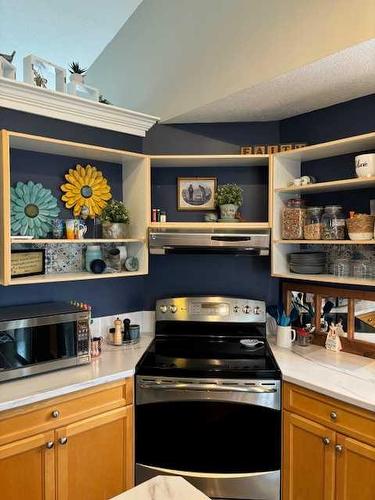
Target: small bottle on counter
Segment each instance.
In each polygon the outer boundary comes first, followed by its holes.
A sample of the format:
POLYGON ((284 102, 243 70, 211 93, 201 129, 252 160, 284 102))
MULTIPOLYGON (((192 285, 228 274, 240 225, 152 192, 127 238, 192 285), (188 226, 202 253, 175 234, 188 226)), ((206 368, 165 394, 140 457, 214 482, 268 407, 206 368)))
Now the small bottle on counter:
POLYGON ((161 223, 165 223, 167 220, 167 218, 166 211, 161 211, 160 214, 160 221, 161 223))
POLYGON ((115 330, 113 337, 113 341, 114 345, 122 345, 122 321, 121 321, 118 316, 117 318, 114 322, 115 330))

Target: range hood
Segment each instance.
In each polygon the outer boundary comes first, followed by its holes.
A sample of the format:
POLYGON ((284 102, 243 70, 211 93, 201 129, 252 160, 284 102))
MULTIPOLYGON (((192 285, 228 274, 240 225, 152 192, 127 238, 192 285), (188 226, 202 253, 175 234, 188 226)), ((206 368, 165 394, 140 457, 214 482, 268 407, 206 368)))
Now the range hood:
POLYGON ((170 253, 201 254, 227 254, 259 256, 269 256, 270 234, 269 230, 257 231, 249 231, 238 229, 222 229, 218 228, 213 230, 199 230, 191 229, 187 230, 165 229, 150 229, 149 236, 149 248, 150 254, 163 255, 170 253))

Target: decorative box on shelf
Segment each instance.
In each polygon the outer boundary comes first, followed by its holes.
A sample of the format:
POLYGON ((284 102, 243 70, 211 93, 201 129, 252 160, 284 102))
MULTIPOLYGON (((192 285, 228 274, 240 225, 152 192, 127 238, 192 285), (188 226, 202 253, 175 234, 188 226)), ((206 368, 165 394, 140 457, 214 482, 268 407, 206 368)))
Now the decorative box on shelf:
POLYGON ((70 81, 67 85, 67 90, 69 94, 79 97, 87 99, 98 102, 99 100, 99 90, 95 88, 85 84, 81 82, 74 81, 70 81))
POLYGON ((23 72, 24 82, 42 88, 53 90, 60 92, 66 92, 66 70, 48 61, 31 54, 23 59, 23 72))
POLYGON ((0 56, 0 77, 7 78, 7 79, 16 80, 16 67, 5 59, 4 57, 0 56))

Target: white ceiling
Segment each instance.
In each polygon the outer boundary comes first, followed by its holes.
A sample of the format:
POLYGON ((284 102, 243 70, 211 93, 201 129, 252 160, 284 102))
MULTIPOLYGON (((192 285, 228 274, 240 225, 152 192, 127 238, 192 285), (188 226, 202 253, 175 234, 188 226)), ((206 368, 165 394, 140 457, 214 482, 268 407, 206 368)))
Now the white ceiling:
POLYGON ((375 93, 375 39, 372 40, 359 44, 270 80, 235 93, 165 121, 165 123, 190 123, 260 121, 279 120, 370 94, 375 93))
POLYGON ((79 61, 82 67, 89 67, 143 0, 110 0, 106 2, 99 0, 0 0, 0 53, 11 53, 14 49, 17 52, 14 61, 17 68, 17 79, 22 79, 22 58, 32 53, 66 68, 72 60, 79 61))

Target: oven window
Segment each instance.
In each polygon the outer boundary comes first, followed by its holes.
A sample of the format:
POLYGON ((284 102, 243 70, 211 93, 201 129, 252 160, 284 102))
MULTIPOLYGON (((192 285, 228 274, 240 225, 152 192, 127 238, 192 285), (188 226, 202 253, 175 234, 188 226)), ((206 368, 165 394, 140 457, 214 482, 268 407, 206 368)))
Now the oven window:
POLYGON ((281 437, 280 429, 281 423, 281 412, 273 409, 241 403, 206 401, 180 401, 176 402, 153 403, 136 406, 136 461, 141 464, 184 471, 208 473, 243 473, 262 472, 280 469, 281 437))
POLYGON ((71 322, 31 327, 19 328, 12 330, 0 331, 0 370, 19 368, 38 363, 75 357, 77 352, 76 347, 76 322, 71 322))

